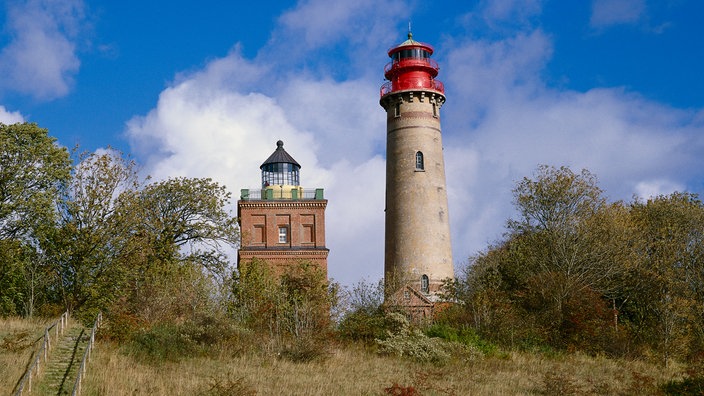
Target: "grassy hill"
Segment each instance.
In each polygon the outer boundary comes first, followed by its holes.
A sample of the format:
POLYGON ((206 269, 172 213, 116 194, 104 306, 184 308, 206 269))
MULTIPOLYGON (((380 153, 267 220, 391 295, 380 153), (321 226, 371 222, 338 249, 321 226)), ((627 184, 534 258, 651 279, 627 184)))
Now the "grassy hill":
POLYGON ((98 347, 85 387, 87 394, 114 395, 137 394, 162 395, 349 395, 470 395, 576 394, 627 395, 658 394, 658 385, 681 376, 680 368, 676 367, 665 368, 641 361, 614 360, 580 354, 547 355, 539 353, 511 352, 495 354, 491 356, 458 356, 443 364, 423 363, 400 357, 379 355, 372 349, 353 344, 335 346, 326 358, 307 362, 293 362, 273 354, 253 353, 233 354, 229 350, 216 357, 198 357, 169 362, 149 363, 128 355, 115 344, 105 343, 98 347))
MULTIPOLYGON (((212 345, 208 350, 192 351, 185 355, 164 355, 153 349, 148 354, 138 349, 137 344, 100 340, 92 358, 82 393, 86 395, 330 395, 479 395, 566 394, 636 395, 661 393, 661 386, 669 381, 680 380, 684 374, 683 367, 672 365, 666 368, 643 360, 626 360, 572 353, 503 351, 498 349, 489 353, 459 348, 451 349, 450 358, 440 363, 422 362, 406 357, 382 354, 377 346, 353 342, 332 341, 323 348, 324 352, 311 359, 296 359, 267 347, 265 340, 255 337, 237 342, 228 342, 212 345)), ((0 321, 0 394, 10 394, 23 372, 35 347, 33 340, 39 337, 48 320, 4 319, 0 321)), ((178 348, 177 344, 167 348, 178 348)))

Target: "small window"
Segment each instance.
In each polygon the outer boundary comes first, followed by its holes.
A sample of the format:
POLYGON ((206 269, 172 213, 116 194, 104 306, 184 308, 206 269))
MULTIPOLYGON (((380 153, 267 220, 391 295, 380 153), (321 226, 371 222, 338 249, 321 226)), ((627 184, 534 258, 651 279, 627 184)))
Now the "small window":
POLYGON ((438 116, 437 111, 437 107, 436 103, 433 103, 432 106, 433 113, 433 117, 437 118, 438 116))
POLYGON ((423 154, 421 151, 417 151, 419 152, 416 152, 415 165, 416 170, 424 170, 424 159, 423 154))
POLYGON ((424 274, 421 278, 421 291, 426 294, 429 293, 429 280, 428 276, 424 274))
POLYGON ((288 231, 287 227, 279 227, 278 232, 279 230, 279 243, 287 243, 288 241, 288 231))
POLYGON ((400 103, 396 103, 395 105, 395 109, 394 116, 396 117, 400 117, 401 115, 400 103))

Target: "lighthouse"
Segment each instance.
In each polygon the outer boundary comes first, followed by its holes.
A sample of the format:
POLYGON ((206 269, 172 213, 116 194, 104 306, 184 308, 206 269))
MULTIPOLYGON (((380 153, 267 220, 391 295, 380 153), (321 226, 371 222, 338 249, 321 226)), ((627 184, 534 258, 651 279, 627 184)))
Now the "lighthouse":
POLYGON ((285 274, 290 267, 302 262, 307 262, 314 265, 327 276, 327 259, 329 251, 325 243, 325 210, 328 202, 324 197, 323 188, 305 189, 300 186, 300 173, 301 165, 284 149, 284 141, 278 140, 275 151, 260 165, 261 175, 261 187, 242 190, 238 204, 238 219, 242 238, 237 257, 239 270, 254 260, 260 260, 266 262, 276 275, 285 274))
POLYGON ((387 302, 392 295, 396 303, 411 308, 414 314, 428 315, 432 310, 444 280, 454 276, 441 128, 441 108, 445 101, 444 84, 436 79, 439 71, 439 65, 432 59, 433 49, 430 45, 415 41, 410 31, 407 40, 387 51, 391 61, 384 67, 384 75, 387 81, 380 89, 380 103, 386 112, 387 127, 385 220, 385 283, 387 291, 387 302))

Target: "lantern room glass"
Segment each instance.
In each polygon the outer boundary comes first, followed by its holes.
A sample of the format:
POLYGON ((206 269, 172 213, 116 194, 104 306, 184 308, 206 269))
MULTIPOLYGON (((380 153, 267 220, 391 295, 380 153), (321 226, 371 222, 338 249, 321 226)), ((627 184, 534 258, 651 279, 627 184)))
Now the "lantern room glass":
POLYGON ((286 185, 299 186, 299 173, 300 167, 289 163, 270 163, 272 164, 267 164, 262 167, 262 186, 265 187, 275 185, 286 185))

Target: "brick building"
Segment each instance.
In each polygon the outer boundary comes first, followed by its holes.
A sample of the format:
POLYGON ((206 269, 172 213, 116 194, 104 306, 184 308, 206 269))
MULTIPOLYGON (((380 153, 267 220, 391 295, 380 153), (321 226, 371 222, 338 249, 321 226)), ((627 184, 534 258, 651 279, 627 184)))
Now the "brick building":
POLYGON ((325 211, 327 204, 321 188, 305 189, 300 186, 300 165, 283 149, 283 142, 279 140, 275 151, 261 166, 261 188, 251 189, 242 189, 238 207, 238 215, 242 239, 238 255, 238 269, 255 258, 266 261, 278 274, 285 272, 287 266, 303 261, 314 263, 327 275, 327 258, 329 250, 325 244, 325 211))

